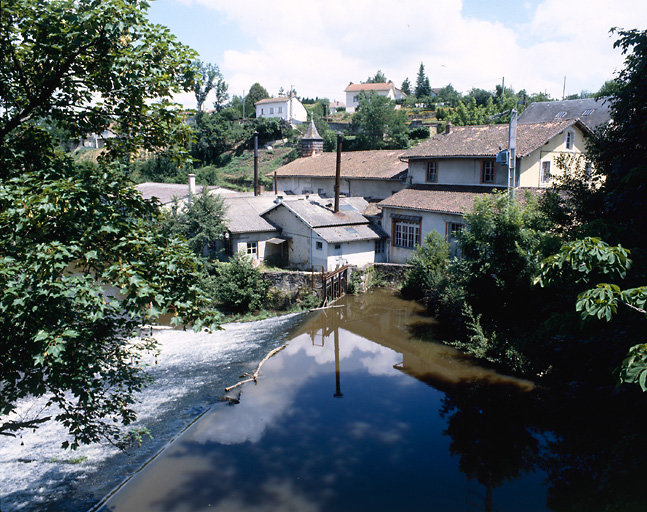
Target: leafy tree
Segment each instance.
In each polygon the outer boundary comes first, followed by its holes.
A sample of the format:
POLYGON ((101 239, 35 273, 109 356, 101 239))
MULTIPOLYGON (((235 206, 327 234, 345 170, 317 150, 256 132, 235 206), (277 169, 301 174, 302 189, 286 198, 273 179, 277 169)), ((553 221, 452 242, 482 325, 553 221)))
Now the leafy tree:
POLYGON ((477 106, 481 107, 485 107, 488 103, 489 100, 493 98, 493 94, 489 91, 482 89, 476 88, 472 88, 469 92, 463 99, 464 100, 471 101, 472 97, 474 99, 477 106))
POLYGON ((403 148, 408 146, 408 130, 406 124, 406 114, 400 110, 396 110, 394 102, 385 96, 378 95, 373 90, 368 93, 362 91, 358 96, 358 110, 353 118, 352 124, 353 128, 358 134, 358 148, 365 149, 375 149, 387 147, 403 148))
POLYGON ((226 230, 224 221, 226 209, 223 199, 219 196, 210 194, 208 187, 204 186, 199 195, 190 197, 181 205, 176 200, 162 225, 162 230, 169 235, 184 237, 188 242, 189 246, 196 255, 214 257, 217 252, 217 245, 221 240, 226 230))
POLYGON ((197 110, 201 111, 204 103, 208 95, 212 90, 216 89, 216 94, 220 88, 220 98, 216 97, 216 104, 220 105, 224 94, 226 95, 227 87, 218 66, 215 64, 196 61, 195 64, 197 71, 193 86, 197 104, 197 110))
POLYGON ((255 103, 263 99, 269 98, 270 96, 267 90, 257 82, 251 86, 249 91, 245 99, 245 113, 247 117, 255 117, 255 103))
POLYGON ((448 85, 440 89, 437 94, 436 97, 437 100, 446 104, 450 106, 456 107, 461 98, 461 94, 457 91, 455 89, 452 84, 448 84, 448 85))
POLYGON ((269 290, 270 284, 253 264, 252 260, 242 253, 237 253, 229 262, 219 266, 216 287, 216 297, 223 307, 236 312, 244 312, 260 309, 264 303, 269 290))
POLYGON ((36 427, 51 415, 66 426, 72 437, 72 447, 102 439, 118 442, 122 435, 119 425, 134 421, 134 395, 148 380, 141 366, 142 351, 155 347, 152 339, 132 341, 140 326, 168 312, 198 328, 205 323, 215 326, 217 315, 205 312, 211 303, 194 284, 199 261, 181 240, 163 236, 154 221, 158 214, 157 204, 145 200, 127 183, 127 162, 142 149, 155 152, 164 148, 169 156, 182 157, 187 134, 179 112, 165 99, 172 93, 193 88, 193 52, 177 42, 167 30, 147 21, 146 2, 117 0, 92 1, 72 0, 6 0, 0 11, 0 60, 0 170, 0 328, 3 334, 0 340, 0 433, 12 435, 26 427, 36 427), (39 122, 49 118, 76 136, 101 132, 109 126, 117 134, 96 166, 78 166, 56 149, 56 142, 39 122), (29 417, 12 416, 21 398, 38 397, 58 408, 29 417))
POLYGON ((408 78, 405 78, 401 86, 401 90, 405 95, 409 96, 412 94, 411 89, 411 84, 408 78))
POLYGON ((216 83, 215 90, 215 96, 214 107, 217 112, 221 112, 226 106, 229 98, 228 89, 228 85, 223 78, 219 78, 216 83))
POLYGON ((615 30, 619 36, 613 47, 620 48, 625 58, 624 67, 616 76, 617 91, 608 102, 613 123, 607 125, 593 137, 588 149, 595 171, 603 176, 602 192, 605 199, 604 218, 609 224, 622 227, 613 243, 618 242, 631 250, 638 265, 647 280, 647 217, 643 214, 647 187, 646 177, 647 169, 647 84, 644 78, 647 71, 647 31, 629 30, 615 30))
POLYGON ((426 290, 435 289, 446 276, 450 258, 450 251, 448 242, 439 234, 435 231, 432 231, 426 235, 422 245, 417 246, 413 256, 409 259, 408 264, 412 266, 406 273, 401 292, 407 297, 418 299, 423 297, 426 290))
POLYGON ((369 84, 376 83, 386 83, 387 79, 384 73, 380 70, 378 70, 374 76, 368 78, 365 83, 369 84))
POLYGON ((597 92, 592 95, 597 99, 599 99, 611 96, 615 96, 618 91, 618 83, 613 79, 606 81, 597 92))

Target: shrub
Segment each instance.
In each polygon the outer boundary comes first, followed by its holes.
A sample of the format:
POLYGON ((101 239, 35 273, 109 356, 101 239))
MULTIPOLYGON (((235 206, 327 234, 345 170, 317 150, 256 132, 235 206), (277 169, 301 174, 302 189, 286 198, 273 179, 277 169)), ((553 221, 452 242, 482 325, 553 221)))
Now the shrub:
POLYGON ((402 295, 408 298, 419 299, 423 298, 428 290, 434 289, 439 285, 440 281, 446 274, 450 256, 449 244, 444 239, 441 235, 434 231, 426 235, 422 245, 417 247, 414 254, 408 263, 412 266, 405 276, 404 284, 401 289, 402 295))
POLYGON ((424 126, 420 126, 409 130, 409 138, 414 139, 421 139, 428 138, 430 135, 429 127, 424 126))
POLYGON ((245 255, 238 253, 228 263, 224 263, 218 267, 218 280, 216 286, 216 298, 223 307, 234 312, 243 312, 257 310, 263 307, 267 299, 270 284, 253 264, 252 260, 245 255))

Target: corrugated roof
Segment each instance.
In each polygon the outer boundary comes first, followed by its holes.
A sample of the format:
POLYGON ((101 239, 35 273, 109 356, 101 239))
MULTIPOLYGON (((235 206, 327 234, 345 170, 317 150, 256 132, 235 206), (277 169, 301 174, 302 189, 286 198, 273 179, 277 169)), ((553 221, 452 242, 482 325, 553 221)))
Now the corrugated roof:
POLYGON ((340 212, 333 213, 334 199, 325 199, 315 195, 308 198, 294 199, 286 199, 279 203, 272 206, 268 211, 281 206, 286 208, 292 212, 311 228, 347 225, 366 224, 370 222, 361 214, 369 203, 362 198, 355 197, 351 198, 340 198, 340 212))
MULTIPOLYGON (((405 152, 402 158, 467 157, 493 157, 501 150, 507 148, 509 127, 506 123, 496 125, 460 126, 452 126, 449 134, 443 132, 405 152)), ((520 124, 517 128, 517 156, 523 158, 572 125, 578 124, 583 131, 588 131, 587 127, 576 120, 565 120, 552 122, 527 124, 520 124)))
POLYGON ((225 215, 225 222, 228 230, 232 233, 277 231, 281 231, 260 215, 274 205, 275 196, 270 196, 232 197, 225 197, 224 201, 227 208, 225 215))
MULTIPOLYGON (((369 179, 397 179, 401 174, 406 173, 408 166, 407 162, 402 162, 400 158, 405 152, 401 150, 374 150, 370 151, 364 151, 342 152, 341 169, 341 176, 346 178, 369 179)), ((309 157, 299 158, 281 167, 276 170, 277 176, 301 176, 334 177, 336 168, 336 152, 324 152, 309 157)))
POLYGON ((377 240, 383 238, 374 226, 367 224, 359 224, 361 225, 347 226, 334 226, 330 227, 314 228, 313 231, 327 242, 330 243, 338 243, 363 240, 377 240))
POLYGON ((391 81, 386 83, 357 84, 351 83, 346 87, 345 92, 373 91, 380 91, 389 90, 396 87, 391 81))
POLYGON ((587 99, 564 100, 560 101, 538 102, 531 103, 519 116, 518 123, 522 124, 554 121, 555 119, 565 120, 579 119, 591 130, 610 121, 609 98, 602 98, 598 100, 594 98, 585 98, 587 99))
MULTIPOLYGON (((410 188, 401 190, 390 197, 378 203, 378 208, 391 207, 461 215, 472 210, 474 202, 477 198, 487 194, 491 194, 495 191, 504 191, 506 188, 498 188, 471 186, 439 185, 415 185, 410 188)), ((523 202, 527 191, 534 195, 542 194, 544 189, 532 188, 516 188, 515 193, 515 199, 523 202)))

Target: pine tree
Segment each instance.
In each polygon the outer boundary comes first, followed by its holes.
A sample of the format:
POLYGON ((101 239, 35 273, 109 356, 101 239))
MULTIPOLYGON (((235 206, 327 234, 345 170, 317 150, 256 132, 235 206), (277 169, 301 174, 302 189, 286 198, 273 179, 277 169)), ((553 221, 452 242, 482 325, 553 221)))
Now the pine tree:
POLYGON ((405 78, 401 86, 401 91, 408 96, 412 94, 411 91, 411 86, 410 82, 408 78, 405 78))
POLYGON ((416 81, 415 94, 416 98, 421 98, 431 96, 431 89, 429 79, 425 73, 423 62, 422 64, 421 62, 416 81))

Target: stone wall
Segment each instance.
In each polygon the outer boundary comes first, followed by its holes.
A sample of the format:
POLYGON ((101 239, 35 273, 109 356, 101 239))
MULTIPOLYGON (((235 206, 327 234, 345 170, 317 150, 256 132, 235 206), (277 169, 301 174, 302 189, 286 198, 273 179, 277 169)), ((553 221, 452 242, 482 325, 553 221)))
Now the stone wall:
POLYGON ((383 286, 390 288, 397 289, 402 285, 406 272, 410 266, 405 264, 381 263, 374 263, 363 268, 352 267, 350 279, 356 283, 357 287, 356 293, 364 293, 373 285, 375 280, 381 282, 383 286), (353 277, 355 275, 360 277, 353 277))
MULTIPOLYGON (((289 294, 291 298, 297 297, 300 289, 310 290, 312 282, 312 273, 303 271, 263 271, 263 276, 271 282, 273 287, 279 289, 282 293, 289 294)), ((315 287, 320 286, 321 279, 320 274, 315 273, 314 278, 315 287)))

